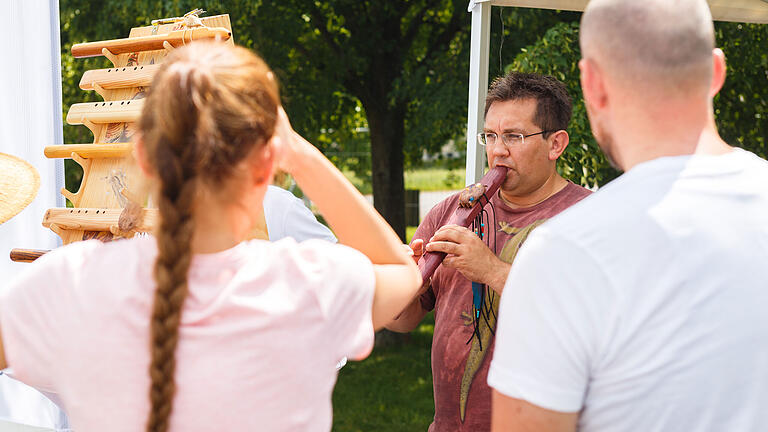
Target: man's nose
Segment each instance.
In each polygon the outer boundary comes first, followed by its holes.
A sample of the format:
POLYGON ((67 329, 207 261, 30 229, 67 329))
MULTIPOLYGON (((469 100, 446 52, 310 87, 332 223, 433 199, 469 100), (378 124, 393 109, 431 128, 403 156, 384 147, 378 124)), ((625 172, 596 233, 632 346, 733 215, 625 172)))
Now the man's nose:
POLYGON ((491 148, 491 152, 493 156, 500 157, 506 156, 509 154, 509 150, 507 146, 502 142, 498 142, 491 148))

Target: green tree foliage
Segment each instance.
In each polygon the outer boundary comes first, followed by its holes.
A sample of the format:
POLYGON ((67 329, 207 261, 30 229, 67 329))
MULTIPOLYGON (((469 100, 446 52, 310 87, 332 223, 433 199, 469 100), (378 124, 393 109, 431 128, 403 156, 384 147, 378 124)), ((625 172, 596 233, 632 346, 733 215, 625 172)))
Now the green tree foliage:
POLYGON ((718 128, 721 135, 728 143, 748 149, 764 158, 768 156, 768 25, 729 23, 715 23, 717 45, 723 49, 727 59, 728 73, 725 84, 719 94, 715 97, 714 106, 718 128))
POLYGON ((607 162, 592 134, 583 99, 582 91, 580 87, 578 62, 581 57, 578 39, 579 26, 577 21, 559 23, 551 28, 535 43, 524 49, 506 69, 524 72, 533 72, 551 75, 565 83, 573 102, 573 115, 568 130, 570 138, 569 146, 559 160, 558 168, 563 176, 578 184, 589 186, 602 185, 619 175, 607 162))
MULTIPOLYGON (((719 132, 726 141, 751 151, 765 158, 768 154, 768 121, 768 53, 765 48, 768 41, 768 25, 725 23, 715 24, 717 44, 724 51, 728 60, 729 70, 725 85, 714 101, 714 105, 719 132)), ((565 82, 574 103, 574 114, 568 130, 572 141, 559 162, 559 169, 566 178, 586 186, 602 185, 619 175, 606 161, 591 132, 579 82, 578 61, 581 57, 578 39, 579 26, 577 21, 557 23, 534 43, 522 49, 506 70, 549 74, 565 82)))

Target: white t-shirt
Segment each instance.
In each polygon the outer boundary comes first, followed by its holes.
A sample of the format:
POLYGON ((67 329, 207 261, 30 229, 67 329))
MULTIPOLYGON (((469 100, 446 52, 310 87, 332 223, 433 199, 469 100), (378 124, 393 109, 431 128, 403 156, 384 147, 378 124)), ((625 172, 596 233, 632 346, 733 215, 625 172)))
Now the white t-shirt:
MULTIPOLYGON (((194 256, 189 274, 189 295, 185 302, 176 357, 176 392, 170 429, 177 431, 243 430, 294 431, 328 431, 331 426, 331 397, 338 359, 346 356, 357 359, 367 356, 373 345, 371 311, 375 282, 372 264, 366 257, 351 248, 313 239, 299 244, 290 238, 274 243, 255 240, 218 253, 194 256)), ((155 284, 152 276, 156 245, 154 238, 137 238, 104 244, 97 241, 78 242, 44 255, 3 291, 0 300, 0 325, 6 357, 15 377, 35 387, 58 394, 75 430, 143 431, 149 410, 149 324, 155 284)))
POLYGON ((768 162, 738 148, 727 155, 662 158, 641 164, 535 230, 521 249, 507 281, 500 308, 495 353, 487 382, 501 393, 558 412, 580 412, 580 431, 764 431, 768 423, 768 174, 768 162))
POLYGON ((314 215, 304 204, 302 200, 294 196, 291 192, 276 186, 269 185, 263 203, 268 233, 270 241, 275 241, 287 237, 293 238, 299 242, 311 239, 320 239, 332 242, 338 241, 330 230, 324 225, 317 221, 314 215))

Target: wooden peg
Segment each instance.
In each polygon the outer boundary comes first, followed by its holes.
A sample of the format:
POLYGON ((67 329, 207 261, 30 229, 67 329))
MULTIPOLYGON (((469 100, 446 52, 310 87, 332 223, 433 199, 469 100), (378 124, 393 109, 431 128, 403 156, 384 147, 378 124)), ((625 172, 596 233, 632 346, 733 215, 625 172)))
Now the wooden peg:
POLYGON ((110 50, 106 48, 102 48, 101 53, 112 62, 114 66, 117 66, 118 60, 117 56, 110 51, 110 50))
POLYGON ((175 48, 171 43, 167 41, 163 41, 163 47, 167 52, 169 55, 175 48))
POLYGON ((76 152, 72 152, 70 156, 71 156, 71 160, 72 159, 84 168, 85 168, 88 161, 77 153, 76 152))
POLYGON ((52 231, 61 237, 62 237, 63 233, 64 233, 64 229, 62 229, 59 225, 55 224, 50 224, 49 227, 52 231))
POLYGON ((98 83, 94 82, 93 84, 92 82, 92 87, 103 99, 105 96, 105 89, 98 83))
POLYGON ((71 192, 65 188, 61 188, 60 193, 74 205, 75 205, 76 194, 75 194, 71 192))
POLYGON ((96 126, 97 128, 96 124, 91 121, 87 119, 83 118, 81 123, 85 126, 93 133, 94 137, 97 135, 96 126))

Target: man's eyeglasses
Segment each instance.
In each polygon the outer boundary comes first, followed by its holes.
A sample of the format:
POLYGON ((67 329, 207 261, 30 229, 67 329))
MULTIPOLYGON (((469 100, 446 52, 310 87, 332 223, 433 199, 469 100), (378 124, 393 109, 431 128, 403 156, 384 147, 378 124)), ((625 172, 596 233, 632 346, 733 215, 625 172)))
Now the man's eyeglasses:
MULTIPOLYGON (((501 141, 508 147, 518 146, 524 144, 524 138, 556 131, 552 130, 544 130, 539 132, 526 135, 515 133, 505 133, 501 134, 501 141)), ((494 146, 498 141, 498 135, 495 133, 479 133, 477 136, 478 143, 483 146, 494 146)))

